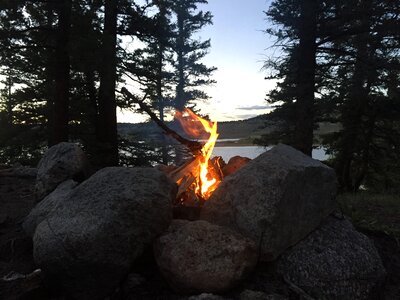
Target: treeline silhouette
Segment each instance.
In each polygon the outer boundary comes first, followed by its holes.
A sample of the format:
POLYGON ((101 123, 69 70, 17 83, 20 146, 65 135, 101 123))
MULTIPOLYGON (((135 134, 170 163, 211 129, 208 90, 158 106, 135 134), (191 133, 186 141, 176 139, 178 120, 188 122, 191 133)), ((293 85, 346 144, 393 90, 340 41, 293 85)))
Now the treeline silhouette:
POLYGON ((270 71, 268 78, 277 80, 277 87, 267 94, 268 101, 277 107, 270 116, 280 123, 279 129, 257 141, 262 144, 289 143, 310 156, 315 139, 313 132, 319 122, 331 122, 340 124, 340 131, 325 136, 321 142, 333 157, 329 163, 336 169, 341 191, 357 191, 362 187, 383 191, 399 191, 400 173, 400 2, 387 0, 338 0, 322 1, 304 0, 298 1, 274 0, 265 15, 273 25, 266 32, 275 37, 275 53, 280 54, 267 60, 264 67, 270 71))
POLYGON ((144 164, 143 154, 149 151, 145 145, 118 137, 116 109, 133 109, 134 104, 119 93, 121 87, 126 85, 141 98, 145 98, 163 121, 165 111, 173 108, 181 109, 185 106, 190 106, 193 100, 207 99, 208 95, 201 88, 214 82, 210 77, 215 68, 204 65, 200 60, 207 54, 211 40, 200 40, 195 34, 205 26, 212 23, 212 13, 199 9, 199 5, 207 4, 206 0, 160 0, 144 1, 122 0, 40 0, 36 1, 14 0, 0 2, 0 68, 3 87, 0 105, 0 160, 4 163, 36 163, 45 147, 64 141, 75 141, 80 142, 97 167, 115 165, 136 157, 144 164), (132 153, 140 148, 143 153, 132 153))

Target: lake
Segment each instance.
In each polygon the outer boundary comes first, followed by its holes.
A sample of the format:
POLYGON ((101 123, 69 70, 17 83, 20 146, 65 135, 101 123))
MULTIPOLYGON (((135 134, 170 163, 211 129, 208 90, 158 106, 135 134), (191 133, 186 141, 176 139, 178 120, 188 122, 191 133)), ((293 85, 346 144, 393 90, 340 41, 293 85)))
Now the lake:
MULTIPOLYGON (((216 146, 213 151, 213 156, 221 156, 225 162, 228 162, 230 158, 236 155, 246 157, 253 159, 273 147, 250 146, 234 146, 220 147, 216 146)), ((312 158, 319 160, 325 160, 329 158, 324 148, 320 147, 320 148, 313 149, 312 154, 312 158)))

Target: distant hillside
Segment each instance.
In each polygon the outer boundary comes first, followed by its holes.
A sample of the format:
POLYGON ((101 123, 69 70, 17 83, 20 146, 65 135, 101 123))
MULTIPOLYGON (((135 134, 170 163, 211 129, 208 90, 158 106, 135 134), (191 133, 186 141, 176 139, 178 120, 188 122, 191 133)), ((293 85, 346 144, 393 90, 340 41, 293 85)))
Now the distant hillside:
MULTIPOLYGON (((270 132, 275 128, 275 124, 268 120, 268 115, 261 115, 256 117, 244 120, 224 122, 219 122, 218 125, 219 139, 238 139, 251 141, 253 139, 262 135, 270 132)), ((118 123, 118 130, 121 135, 133 135, 140 139, 150 139, 148 138, 158 139, 162 133, 162 131, 152 120, 151 122, 131 124, 133 123, 118 123)), ((317 135, 338 131, 341 127, 337 124, 329 123, 321 123, 319 129, 314 133, 317 135)), ((171 122, 166 122, 167 126, 178 132, 182 135, 185 135, 180 128, 178 128, 171 122)))
MULTIPOLYGON (((266 121, 267 123, 266 115, 263 115, 245 120, 224 122, 219 122, 218 125, 219 139, 241 139, 259 136, 270 131, 273 126, 266 127, 266 121)), ((144 123, 138 123, 134 124, 130 123, 118 123, 118 130, 121 135, 134 135, 139 137, 148 138, 154 137, 155 138, 161 134, 162 130, 153 122, 148 122, 144 123)), ((179 132, 181 129, 176 128, 172 122, 165 123, 171 128, 179 132)))
POLYGON ((267 120, 267 115, 261 115, 256 117, 244 120, 224 122, 218 122, 218 131, 220 135, 219 138, 222 139, 233 139, 237 138, 239 139, 243 139, 251 137, 256 137, 269 132, 275 127, 267 120))

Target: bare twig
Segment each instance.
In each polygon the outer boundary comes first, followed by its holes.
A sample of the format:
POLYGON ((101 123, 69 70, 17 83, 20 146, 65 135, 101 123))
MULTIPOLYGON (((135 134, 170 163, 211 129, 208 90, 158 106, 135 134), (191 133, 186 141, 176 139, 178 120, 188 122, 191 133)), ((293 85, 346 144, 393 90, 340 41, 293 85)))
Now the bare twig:
POLYGON ((127 97, 135 103, 139 105, 140 109, 148 114, 153 121, 161 128, 163 129, 166 134, 172 137, 182 144, 189 148, 190 151, 195 155, 201 154, 202 144, 196 141, 192 141, 187 139, 183 137, 173 130, 169 128, 166 124, 159 119, 154 112, 151 111, 150 107, 148 107, 144 100, 140 100, 129 92, 124 86, 121 90, 121 93, 127 97))

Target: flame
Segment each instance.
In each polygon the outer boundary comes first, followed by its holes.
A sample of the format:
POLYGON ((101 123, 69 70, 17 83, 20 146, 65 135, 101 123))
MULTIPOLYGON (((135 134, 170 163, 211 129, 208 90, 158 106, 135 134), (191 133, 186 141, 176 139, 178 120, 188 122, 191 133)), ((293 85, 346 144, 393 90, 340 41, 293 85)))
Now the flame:
POLYGON ((176 111, 175 117, 181 124, 184 130, 193 138, 202 138, 205 134, 209 134, 208 140, 201 149, 202 156, 198 159, 200 160, 198 174, 198 182, 196 182, 195 191, 196 194, 201 196, 205 200, 207 200, 220 183, 220 180, 213 176, 209 165, 210 158, 219 134, 217 132, 217 122, 212 122, 198 116, 189 109, 185 108, 183 112, 176 111))

